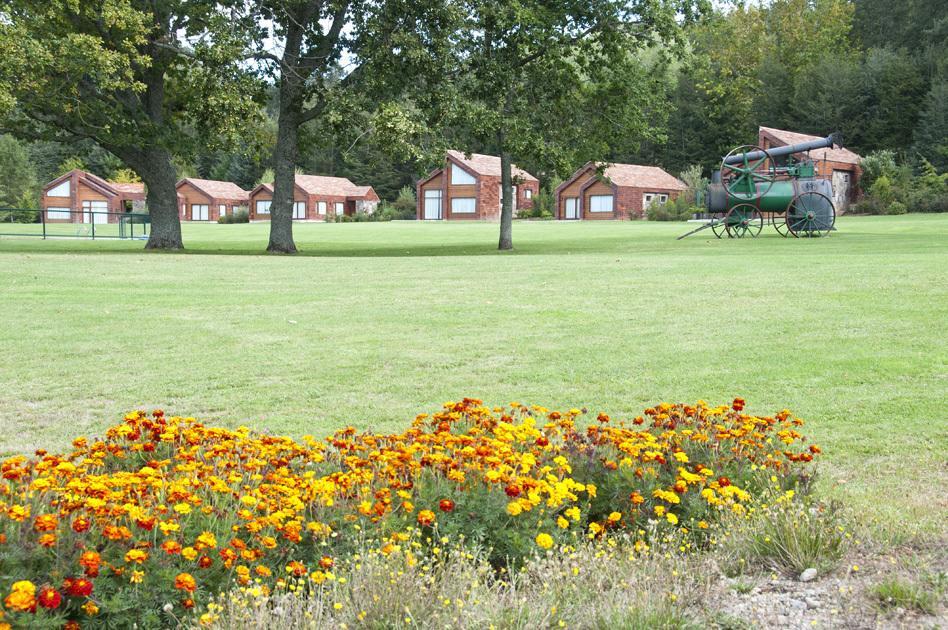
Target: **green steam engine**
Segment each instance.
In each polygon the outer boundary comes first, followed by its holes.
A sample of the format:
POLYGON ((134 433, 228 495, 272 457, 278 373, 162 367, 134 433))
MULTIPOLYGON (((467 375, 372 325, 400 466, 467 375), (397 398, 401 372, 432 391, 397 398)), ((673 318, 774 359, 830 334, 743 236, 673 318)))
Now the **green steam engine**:
POLYGON ((816 177, 815 163, 805 156, 799 159, 794 156, 816 149, 838 145, 838 134, 833 134, 825 138, 798 144, 767 149, 749 145, 737 147, 723 158, 720 169, 712 174, 712 179, 704 195, 704 204, 711 221, 679 239, 709 227, 718 238, 732 238, 757 237, 763 229, 765 215, 781 236, 808 237, 826 236, 834 230, 835 216, 832 182, 816 177))

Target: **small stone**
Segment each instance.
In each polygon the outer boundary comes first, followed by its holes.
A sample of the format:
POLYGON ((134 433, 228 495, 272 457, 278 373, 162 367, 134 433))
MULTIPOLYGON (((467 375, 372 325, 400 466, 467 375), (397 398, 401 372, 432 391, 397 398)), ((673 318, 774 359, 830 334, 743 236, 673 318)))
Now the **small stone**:
POLYGON ((802 582, 809 582, 813 580, 817 577, 817 570, 811 567, 806 569, 800 574, 799 579, 802 582))
POLYGON ((808 597, 804 600, 808 609, 815 609, 820 606, 820 602, 812 597, 808 597))
POLYGON ((807 606, 805 602, 795 599, 789 599, 787 603, 788 607, 795 610, 801 610, 806 609, 807 606))
POLYGON ((781 614, 777 616, 777 620, 778 624, 782 625, 786 625, 787 624, 789 620, 787 616, 782 614, 781 614))

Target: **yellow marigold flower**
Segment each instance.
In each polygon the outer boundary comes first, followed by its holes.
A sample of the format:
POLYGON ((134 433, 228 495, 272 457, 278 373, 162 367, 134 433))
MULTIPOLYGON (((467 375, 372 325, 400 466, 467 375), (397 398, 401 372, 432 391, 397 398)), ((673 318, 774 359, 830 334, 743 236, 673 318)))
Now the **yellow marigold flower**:
POLYGON ((655 505, 654 511, 656 515, 660 517, 664 516, 666 509, 664 506, 660 505, 656 506, 655 505))
POLYGON ((125 553, 125 562, 130 563, 135 562, 133 563, 141 564, 145 562, 148 558, 148 554, 146 551, 139 549, 132 549, 125 553))
POLYGON ((182 549, 181 554, 186 560, 192 561, 197 558, 198 552, 194 548, 189 546, 182 549))
POLYGON ((192 510, 191 504, 186 503, 182 502, 174 505, 174 511, 180 514, 185 515, 190 514, 192 510))
POLYGON ((581 513, 579 508, 574 506, 565 510, 565 515, 574 521, 578 522, 581 517, 581 513))
POLYGON ((82 607, 83 611, 89 616, 94 616, 99 613, 99 608, 92 600, 88 600, 82 607))
POLYGON ((682 463, 688 463, 689 461, 687 454, 682 451, 674 452, 674 458, 678 461, 682 463))
POLYGON ((586 487, 586 491, 590 497, 594 498, 596 497, 597 489, 595 485, 593 484, 587 484, 586 487))
POLYGON ((217 548, 217 541, 215 536, 212 532, 204 531, 198 537, 196 543, 202 548, 217 548))
POLYGON ((541 533, 536 536, 535 541, 537 545, 543 549, 547 550, 553 547, 554 542, 552 537, 548 534, 544 533, 541 533))
POLYGON ((567 529, 569 526, 569 521, 565 518, 562 516, 558 516, 557 519, 557 525, 562 529, 567 529))
POLYGON ((677 517, 674 513, 668 512, 666 516, 667 521, 673 525, 677 525, 679 521, 677 517))
POLYGON ((142 571, 134 570, 130 577, 130 582, 136 584, 142 583, 145 573, 142 571))
POLYGON ((610 523, 616 523, 620 521, 623 515, 619 512, 614 511, 609 514, 607 518, 610 523))
POLYGON ((514 501, 507 504, 506 510, 510 516, 517 516, 521 514, 523 510, 519 502, 518 501, 514 501))

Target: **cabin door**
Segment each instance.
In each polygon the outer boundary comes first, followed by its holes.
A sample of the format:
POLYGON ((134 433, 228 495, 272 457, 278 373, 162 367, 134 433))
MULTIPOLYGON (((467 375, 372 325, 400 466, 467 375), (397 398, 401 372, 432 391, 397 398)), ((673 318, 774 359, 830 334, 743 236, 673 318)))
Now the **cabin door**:
POLYGON ((108 223, 108 203, 105 201, 83 201, 83 223, 92 223, 101 224, 108 223))
POLYGON ((572 220, 579 219, 578 198, 572 197, 574 198, 565 198, 565 219, 572 220))
POLYGON ((424 191, 423 219, 428 220, 438 220, 442 218, 442 192, 439 188, 438 190, 428 190, 424 191))

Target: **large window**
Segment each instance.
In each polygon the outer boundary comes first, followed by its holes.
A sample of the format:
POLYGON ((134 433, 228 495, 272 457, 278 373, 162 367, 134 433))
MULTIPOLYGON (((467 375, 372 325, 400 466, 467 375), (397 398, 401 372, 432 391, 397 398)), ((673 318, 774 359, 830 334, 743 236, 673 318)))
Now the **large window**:
POLYGON ((613 195, 593 195, 589 197, 589 213, 609 213, 613 212, 613 195))
POLYGON ((191 221, 208 221, 208 216, 209 206, 206 204, 191 204, 191 221))
POLYGON ((325 215, 327 212, 327 202, 323 201, 318 201, 316 204, 316 213, 319 215, 325 215))
POLYGON ((46 209, 47 215, 47 220, 67 220, 71 219, 71 213, 69 208, 57 207, 50 207, 46 209))
POLYGON ((442 219, 442 192, 439 188, 434 190, 425 190, 424 193, 423 219, 430 220, 442 219))
POLYGON ((336 216, 340 216, 344 215, 344 203, 340 202, 335 202, 334 205, 334 211, 336 216))
POLYGON ((295 202, 293 208, 293 219, 306 219, 306 202, 295 202))
POLYGON ((47 196, 58 197, 69 197, 71 192, 70 180, 67 179, 48 191, 46 194, 47 196))
POLYGON ((475 184, 475 177, 467 171, 453 163, 451 166, 451 185, 471 185, 475 184))
POLYGON ((220 203, 219 208, 219 216, 224 216, 227 214, 226 209, 226 205, 220 203))
POLYGON ((257 200, 256 203, 256 213, 263 215, 269 215, 272 202, 272 200, 257 200))
POLYGON ((452 214, 474 214, 476 211, 476 198, 453 198, 451 201, 451 210, 452 214))

